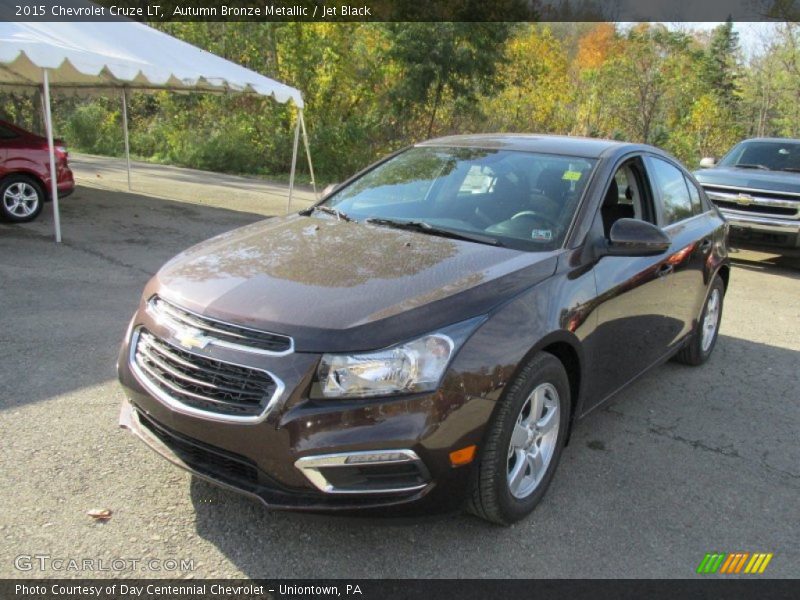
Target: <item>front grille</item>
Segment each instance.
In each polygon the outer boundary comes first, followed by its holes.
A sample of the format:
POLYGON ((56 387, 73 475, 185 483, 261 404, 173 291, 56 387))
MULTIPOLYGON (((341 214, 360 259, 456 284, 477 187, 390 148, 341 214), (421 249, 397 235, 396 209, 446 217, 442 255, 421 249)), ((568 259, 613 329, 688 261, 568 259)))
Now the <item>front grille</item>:
POLYGON ((251 417, 261 414, 277 390, 278 383, 266 372, 236 365, 201 356, 185 351, 156 337, 145 329, 140 329, 135 347, 134 360, 143 377, 166 398, 194 409, 234 417, 251 417))
POLYGON ((718 207, 728 210, 769 216, 797 218, 800 207, 800 195, 760 190, 739 189, 705 185, 704 189, 709 197, 718 207), (739 202, 740 197, 746 197, 748 202, 739 202))
POLYGON ((721 208, 745 212, 749 212, 758 214, 790 216, 794 216, 797 212, 797 209, 753 204, 744 205, 734 202, 711 199, 715 204, 721 208))
POLYGON ((287 336, 256 330, 211 319, 186 310, 166 301, 155 295, 148 303, 148 308, 159 320, 164 321, 173 329, 189 330, 196 330, 197 334, 208 337, 212 343, 230 346, 246 351, 262 351, 266 353, 288 353, 293 349, 292 339, 287 336))

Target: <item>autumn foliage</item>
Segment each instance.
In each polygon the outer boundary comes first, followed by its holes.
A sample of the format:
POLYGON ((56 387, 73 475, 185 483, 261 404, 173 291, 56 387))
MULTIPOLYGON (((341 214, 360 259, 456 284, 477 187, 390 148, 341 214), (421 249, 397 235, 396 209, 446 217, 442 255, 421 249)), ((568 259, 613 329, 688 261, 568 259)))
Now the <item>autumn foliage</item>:
MULTIPOLYGON (((777 23, 763 48, 747 56, 741 51, 733 24, 725 23, 708 33, 644 23, 628 27, 612 23, 241 23, 168 23, 159 26, 182 39, 301 89, 307 102, 306 117, 317 174, 322 181, 338 181, 388 152, 429 136, 486 131, 555 133, 594 136, 650 143, 666 148, 693 166, 704 155, 719 156, 742 137, 760 135, 800 137, 800 28, 796 23, 777 23)), ((285 176, 289 168, 295 109, 258 97, 159 94, 132 94, 130 112, 132 152, 138 157, 213 170, 285 176)), ((56 132, 76 149, 118 155, 123 148, 119 97, 83 98, 57 97, 55 106, 56 132)), ((40 128, 38 98, 0 93, 0 115, 34 129, 40 128)))

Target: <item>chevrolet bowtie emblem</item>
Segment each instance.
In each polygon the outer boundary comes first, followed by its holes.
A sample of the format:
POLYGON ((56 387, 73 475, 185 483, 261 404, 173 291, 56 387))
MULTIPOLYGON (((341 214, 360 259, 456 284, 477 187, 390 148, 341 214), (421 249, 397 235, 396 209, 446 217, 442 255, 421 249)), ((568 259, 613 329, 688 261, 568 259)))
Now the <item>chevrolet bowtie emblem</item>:
POLYGON ((737 197, 736 202, 741 205, 747 206, 753 203, 754 198, 748 194, 740 193, 737 197))
POLYGON ((209 338, 203 335, 201 331, 194 329, 187 329, 176 332, 176 337, 179 343, 187 349, 198 348, 203 349, 209 344, 210 340, 209 338))

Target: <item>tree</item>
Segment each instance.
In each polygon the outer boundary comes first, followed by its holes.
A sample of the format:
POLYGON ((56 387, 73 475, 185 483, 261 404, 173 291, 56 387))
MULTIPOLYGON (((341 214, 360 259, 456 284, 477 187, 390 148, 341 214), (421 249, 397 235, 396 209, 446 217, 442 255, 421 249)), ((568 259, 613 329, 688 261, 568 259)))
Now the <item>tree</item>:
MULTIPOLYGON (((732 23, 726 22, 710 33, 678 32, 664 26, 641 24, 629 28, 612 23, 496 23, 490 17, 509 14, 506 7, 540 5, 521 0, 438 2, 435 7, 452 18, 446 22, 417 22, 431 7, 409 0, 394 4, 412 12, 404 23, 172 22, 155 25, 171 34, 302 90, 313 160, 321 182, 338 181, 386 153, 421 138, 444 132, 501 131, 537 131, 607 137, 658 144, 691 164, 704 154, 719 155, 743 135, 800 137, 800 25, 789 18, 774 26, 763 50, 743 58, 732 23), (468 16, 482 22, 464 22, 468 16)), ((295 108, 253 95, 130 94, 131 149, 135 154, 155 160, 213 170, 286 176, 290 165, 295 108)), ((122 152, 119 96, 89 98, 54 97, 56 129, 74 149, 99 153, 122 152)), ((35 120, 41 113, 38 96, 0 92, 0 113, 26 127, 38 129, 35 120)), ((303 160, 298 165, 301 177, 308 176, 303 160)))
POLYGON ((717 27, 713 31, 710 43, 703 58, 702 69, 702 78, 708 87, 728 109, 735 110, 739 99, 737 95, 737 84, 739 68, 739 56, 740 52, 738 34, 733 28, 733 23, 730 17, 725 23, 717 27))
POLYGON ((800 137, 800 23, 784 22, 774 28, 763 52, 751 58, 746 66, 741 81, 741 96, 742 100, 741 117, 747 132, 753 136, 773 136, 800 137))
POLYGON ((498 68, 497 79, 501 89, 489 94, 482 102, 482 110, 486 115, 489 130, 518 131, 562 132, 570 129, 575 117, 571 108, 574 92, 568 77, 569 65, 564 47, 552 34, 549 26, 527 25, 507 42, 505 55, 498 68))
POLYGON ((685 34, 668 30, 663 26, 650 26, 643 24, 632 28, 620 42, 616 53, 596 71, 590 70, 591 77, 587 82, 593 91, 592 103, 594 107, 592 131, 610 137, 659 145, 667 145, 670 130, 689 112, 693 98, 698 95, 697 79, 693 65, 697 62, 698 54, 691 37, 685 34))
POLYGON ((576 63, 579 69, 595 69, 600 66, 614 53, 617 41, 617 32, 615 26, 610 23, 598 23, 583 36, 578 40, 578 52, 576 58, 576 63))
POLYGON ((415 108, 427 106, 428 115, 425 137, 431 137, 439 108, 446 92, 459 100, 463 107, 475 107, 480 92, 487 93, 494 85, 497 66, 504 53, 504 44, 512 29, 512 25, 507 23, 484 23, 439 22, 435 23, 389 23, 385 25, 390 45, 387 52, 387 57, 397 65, 399 73, 391 92, 398 115, 402 118, 413 114, 415 108))

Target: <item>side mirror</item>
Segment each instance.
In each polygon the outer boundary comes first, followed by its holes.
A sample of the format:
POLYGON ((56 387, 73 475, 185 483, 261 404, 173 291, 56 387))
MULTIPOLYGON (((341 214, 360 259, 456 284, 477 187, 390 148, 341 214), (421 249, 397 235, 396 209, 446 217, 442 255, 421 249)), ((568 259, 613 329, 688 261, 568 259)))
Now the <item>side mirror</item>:
POLYGON ((613 256, 626 256, 630 257, 659 255, 670 249, 671 241, 664 231, 651 223, 635 219, 624 218, 618 220, 612 225, 610 233, 610 242, 606 247, 605 254, 613 256))
POLYGON ((329 195, 337 188, 339 184, 337 183, 331 183, 323 189, 321 196, 323 197, 327 197, 329 195))
POLYGON ((716 166, 716 159, 712 157, 705 157, 701 159, 700 163, 699 163, 701 168, 712 168, 716 166))

